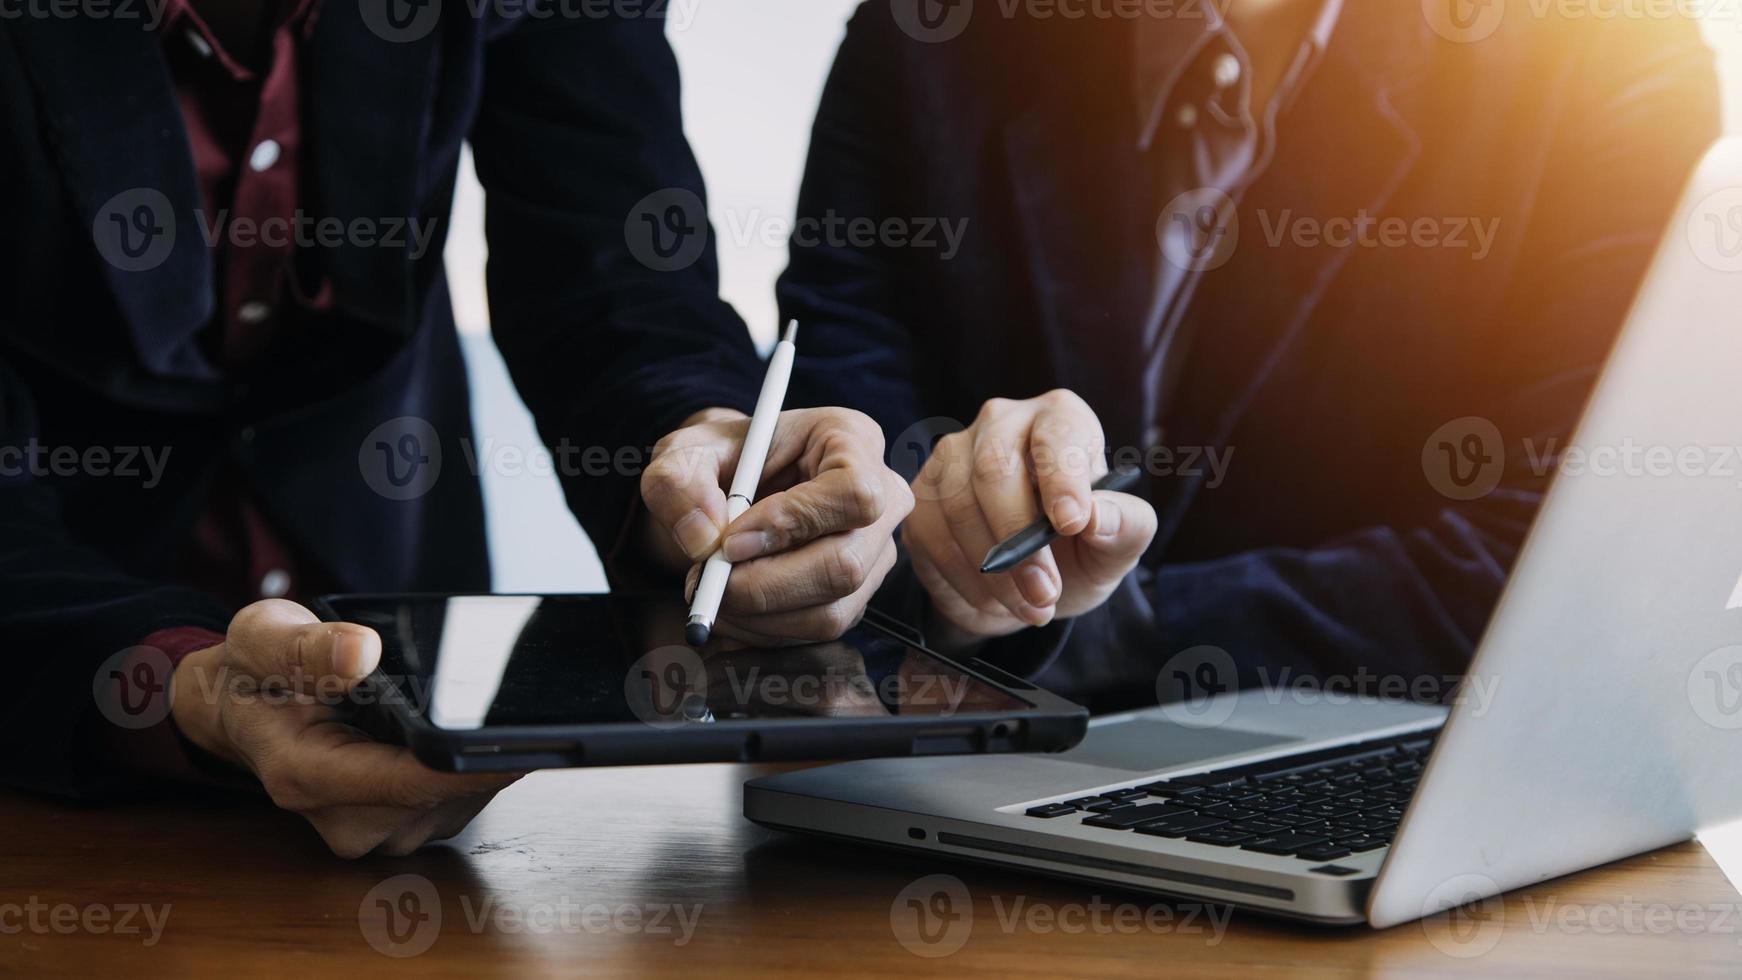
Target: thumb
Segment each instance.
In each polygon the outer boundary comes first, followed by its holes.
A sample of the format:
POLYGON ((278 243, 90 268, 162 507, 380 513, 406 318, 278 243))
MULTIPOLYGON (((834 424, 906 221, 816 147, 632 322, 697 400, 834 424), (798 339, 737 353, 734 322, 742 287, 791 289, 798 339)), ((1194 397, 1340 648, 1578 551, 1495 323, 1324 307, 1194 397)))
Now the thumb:
POLYGON ((233 664, 257 680, 316 694, 315 685, 324 679, 337 677, 348 690, 375 669, 381 657, 381 640, 374 630, 356 624, 323 622, 305 607, 285 600, 264 600, 245 607, 232 620, 226 640, 226 651, 233 664))
POLYGON ((1151 543, 1157 530, 1158 520, 1153 507, 1141 498, 1123 493, 1100 491, 1092 495, 1091 520, 1075 540, 1079 547, 1079 561, 1086 573, 1100 582, 1115 581, 1128 573, 1151 543))

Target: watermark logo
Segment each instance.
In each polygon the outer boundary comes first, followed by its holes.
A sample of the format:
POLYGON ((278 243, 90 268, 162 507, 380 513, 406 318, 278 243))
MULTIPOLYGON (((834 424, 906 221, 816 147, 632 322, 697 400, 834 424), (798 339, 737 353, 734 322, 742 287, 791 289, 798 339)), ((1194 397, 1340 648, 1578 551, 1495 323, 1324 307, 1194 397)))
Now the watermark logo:
POLYGON ((1187 191, 1175 197, 1162 212, 1156 223, 1157 239, 1165 259, 1178 268, 1190 272, 1203 272, 1216 269, 1228 262, 1237 248, 1240 240, 1240 221, 1234 202, 1229 196, 1216 188, 1205 187, 1187 191))
POLYGON ((1500 431, 1491 420, 1475 415, 1449 421, 1433 432, 1424 443, 1421 456, 1422 469, 1430 485, 1443 496, 1457 501, 1468 501, 1485 497, 1496 488, 1505 470, 1506 451, 1500 431))
POLYGON ((1424 900, 1422 927, 1431 944, 1443 953, 1456 958, 1473 958, 1487 954, 1499 943, 1504 931, 1505 911, 1497 883, 1486 876, 1478 874, 1464 874, 1449 879, 1432 890, 1424 900), (1436 915, 1443 911, 1448 912, 1443 918, 1436 915))
POLYGON ((174 667, 168 655, 156 647, 136 646, 119 651, 100 665, 93 678, 93 695, 100 714, 111 723, 124 729, 137 730, 156 725, 167 717, 171 711, 170 683, 174 667))
POLYGON ((421 875, 403 873, 380 882, 365 895, 358 909, 358 922, 361 933, 370 946, 383 955, 394 958, 407 958, 427 952, 438 938, 441 930, 442 913, 439 895, 433 883, 421 875))
POLYGON ((1437 35, 1449 41, 1462 44, 1479 42, 1493 35, 1504 20, 1506 0, 1422 0, 1422 11, 1427 22, 1437 35))
POLYGON ((916 41, 931 44, 946 42, 959 37, 968 26, 973 16, 974 0, 891 0, 893 17, 903 32, 916 41))
POLYGON ((666 729, 706 720, 709 716, 706 693, 708 688, 706 667, 698 653, 687 646, 671 645, 649 651, 631 665, 624 678, 624 693, 631 712, 643 722, 655 728, 666 729))
POLYGON ((173 208, 167 196, 155 188, 134 188, 114 195, 99 208, 92 227, 93 240, 101 257, 117 269, 126 272, 141 272, 155 269, 169 258, 176 239, 176 221, 173 208))
POLYGON ((941 958, 958 952, 968 941, 973 931, 974 915, 972 898, 965 884, 954 875, 936 874, 917 879, 901 890, 892 903, 890 910, 890 924, 897 941, 911 953, 924 958, 941 958))
POLYGON ((709 232, 706 209, 699 195, 685 188, 666 188, 645 196, 631 209, 624 227, 625 240, 631 253, 639 263, 656 272, 674 272, 689 268, 704 255, 708 244, 709 232))
POLYGON ((1742 272, 1742 187, 1732 187, 1715 192, 1704 199, 1693 209, 1687 221, 1686 234, 1691 248, 1700 261, 1713 270, 1726 273, 1742 272))
POLYGON ((1733 645, 1717 649, 1707 654, 1694 664, 1687 677, 1687 694, 1690 705, 1701 720, 1716 729, 1731 730, 1742 728, 1742 645, 1733 645))
POLYGON ((1175 653, 1163 666, 1156 679, 1156 692, 1164 717, 1177 724, 1194 728, 1214 728, 1226 722, 1237 708, 1237 668, 1232 656, 1224 649, 1211 645, 1199 645, 1175 653))
POLYGON ((358 0, 360 13, 366 27, 379 38, 390 43, 411 43, 428 36, 435 28, 441 16, 440 0, 358 0))
POLYGON ((939 416, 923 419, 907 427, 895 438, 888 443, 886 456, 889 467, 911 483, 916 497, 936 501, 953 496, 967 487, 971 479, 968 465, 951 465, 926 471, 926 464, 941 440, 964 430, 965 426, 957 419, 939 416), (928 472, 926 479, 914 482, 922 471, 928 472))
POLYGON ((442 449, 436 429, 426 420, 412 415, 389 420, 376 427, 362 441, 358 454, 359 470, 366 484, 377 493, 388 499, 402 501, 419 498, 431 490, 439 478, 442 465, 442 449))

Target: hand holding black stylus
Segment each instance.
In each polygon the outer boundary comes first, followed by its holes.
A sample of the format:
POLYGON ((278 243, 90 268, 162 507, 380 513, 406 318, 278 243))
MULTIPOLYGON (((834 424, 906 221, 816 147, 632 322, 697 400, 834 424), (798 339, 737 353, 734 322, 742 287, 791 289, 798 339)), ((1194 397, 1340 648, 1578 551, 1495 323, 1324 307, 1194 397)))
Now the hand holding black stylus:
MULTIPOLYGON (((980 567, 981 572, 987 574, 1000 574, 1011 570, 1060 537, 1060 533, 1044 515, 1031 524, 990 549, 980 567)), ((1091 486, 1092 491, 1126 492, 1140 481, 1141 473, 1137 469, 1112 470, 1091 486)))

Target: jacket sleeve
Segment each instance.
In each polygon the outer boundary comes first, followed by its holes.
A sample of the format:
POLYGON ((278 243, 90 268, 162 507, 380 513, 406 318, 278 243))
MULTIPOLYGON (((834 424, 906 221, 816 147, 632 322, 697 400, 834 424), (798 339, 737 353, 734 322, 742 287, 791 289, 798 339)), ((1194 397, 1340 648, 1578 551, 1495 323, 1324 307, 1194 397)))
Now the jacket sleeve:
MULTIPOLYGON (((16 788, 75 797, 99 797, 129 788, 135 779, 123 761, 129 740, 161 740, 167 725, 119 725, 99 707, 99 699, 114 696, 107 675, 113 660, 161 629, 199 627, 222 633, 229 619, 221 605, 202 593, 143 580, 127 574, 96 548, 75 538, 62 521, 56 492, 28 455, 39 443, 39 424, 29 388, 4 358, 0 358, 0 658, 6 663, 8 682, 0 692, 0 782, 16 788)), ((153 671, 129 698, 161 697, 162 671, 153 671)), ((148 709, 135 715, 142 723, 151 720, 148 709)))
POLYGON ((886 431, 891 466, 911 481, 929 453, 932 433, 914 425, 923 415, 910 328, 912 304, 922 299, 905 284, 917 277, 904 250, 880 236, 869 246, 846 235, 822 233, 823 222, 877 224, 889 217, 916 213, 907 197, 910 137, 903 114, 913 109, 896 65, 904 47, 892 35, 894 25, 886 10, 867 5, 856 11, 826 82, 816 117, 797 208, 799 222, 789 243, 790 264, 776 286, 782 321, 797 318, 803 326, 788 402, 798 406, 841 405, 871 414, 886 431))
POLYGON ((557 462, 568 501, 609 567, 638 500, 638 480, 649 447, 693 413, 712 406, 752 410, 762 370, 744 324, 718 294, 718 272, 700 172, 682 131, 677 67, 658 16, 530 19, 503 29, 487 42, 482 100, 472 135, 477 171, 486 192, 489 296, 494 336, 512 376, 557 462))

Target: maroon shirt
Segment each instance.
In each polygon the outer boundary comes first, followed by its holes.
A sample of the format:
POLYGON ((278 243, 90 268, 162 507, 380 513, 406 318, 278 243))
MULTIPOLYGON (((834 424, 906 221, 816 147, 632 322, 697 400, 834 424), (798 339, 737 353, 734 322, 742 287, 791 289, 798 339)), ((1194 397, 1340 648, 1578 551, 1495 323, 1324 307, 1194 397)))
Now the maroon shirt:
MULTIPOLYGON (((209 353, 230 373, 249 371, 276 331, 287 328, 289 306, 329 308, 329 291, 296 283, 293 268, 295 218, 298 212, 301 139, 300 47, 313 28, 320 0, 268 0, 257 9, 267 20, 251 31, 229 28, 224 33, 237 48, 233 54, 189 0, 171 0, 159 33, 183 117, 202 196, 201 231, 211 245, 218 303, 207 339, 209 353)), ((179 582, 210 592, 237 606, 264 597, 304 598, 334 589, 320 570, 300 556, 258 504, 238 469, 225 463, 214 477, 209 498, 175 571, 179 582)), ((144 644, 164 649, 173 660, 223 639, 204 629, 171 629, 148 636, 144 644)))

